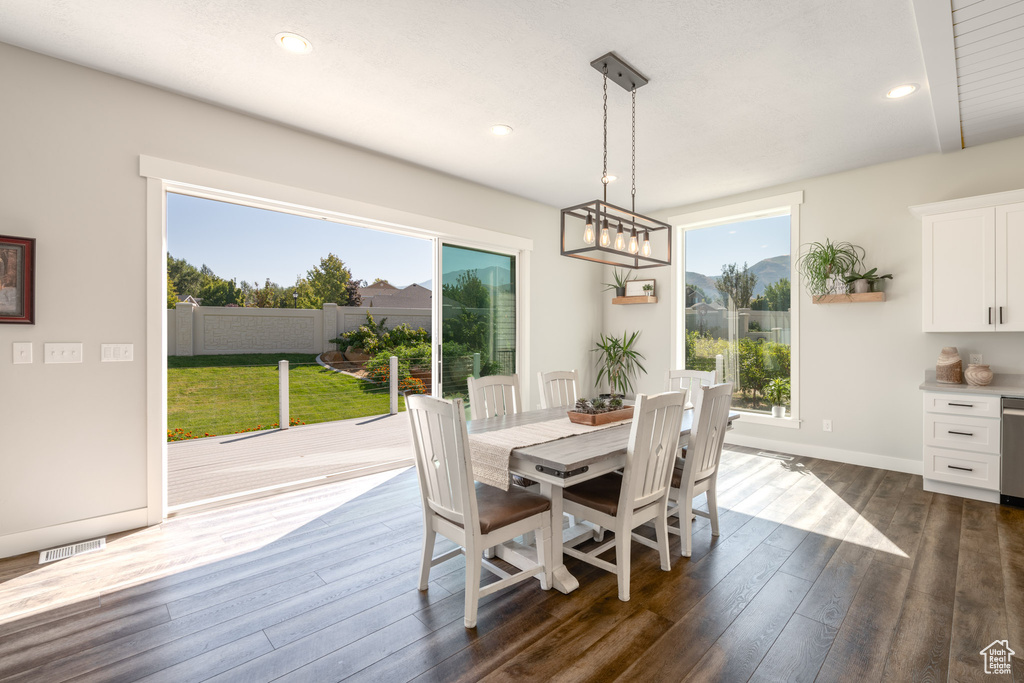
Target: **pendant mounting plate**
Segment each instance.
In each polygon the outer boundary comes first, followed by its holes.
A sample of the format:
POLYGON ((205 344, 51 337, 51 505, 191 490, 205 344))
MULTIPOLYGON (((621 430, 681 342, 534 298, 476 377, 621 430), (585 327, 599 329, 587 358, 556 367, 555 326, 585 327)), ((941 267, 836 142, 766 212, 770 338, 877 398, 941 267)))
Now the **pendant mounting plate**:
POLYGON ((650 81, 638 71, 613 52, 609 52, 591 62, 591 66, 603 74, 606 64, 608 71, 608 78, 613 81, 628 92, 631 92, 634 88, 638 89, 650 81))

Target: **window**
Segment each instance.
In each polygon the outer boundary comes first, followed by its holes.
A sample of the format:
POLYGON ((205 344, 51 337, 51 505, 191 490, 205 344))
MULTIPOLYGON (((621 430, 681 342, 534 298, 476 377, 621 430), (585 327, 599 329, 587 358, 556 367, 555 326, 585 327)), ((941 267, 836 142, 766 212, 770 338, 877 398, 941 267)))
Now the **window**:
POLYGON ((797 293, 794 289, 793 255, 798 241, 798 203, 788 196, 674 218, 672 222, 682 228, 682 257, 676 267, 677 317, 674 366, 697 370, 718 370, 720 379, 734 384, 733 406, 760 422, 759 415, 780 426, 796 426, 797 411, 797 293), (787 420, 771 419, 775 405, 774 416, 791 418, 787 420))

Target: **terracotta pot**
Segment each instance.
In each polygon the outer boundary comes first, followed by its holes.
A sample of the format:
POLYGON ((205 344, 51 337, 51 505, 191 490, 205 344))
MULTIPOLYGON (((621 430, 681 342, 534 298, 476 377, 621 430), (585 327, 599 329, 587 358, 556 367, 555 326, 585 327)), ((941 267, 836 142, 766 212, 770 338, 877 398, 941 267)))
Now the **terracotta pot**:
POLYGON ((976 386, 987 386, 993 381, 994 374, 991 370, 989 365, 979 364, 969 364, 964 374, 966 380, 969 385, 976 386))

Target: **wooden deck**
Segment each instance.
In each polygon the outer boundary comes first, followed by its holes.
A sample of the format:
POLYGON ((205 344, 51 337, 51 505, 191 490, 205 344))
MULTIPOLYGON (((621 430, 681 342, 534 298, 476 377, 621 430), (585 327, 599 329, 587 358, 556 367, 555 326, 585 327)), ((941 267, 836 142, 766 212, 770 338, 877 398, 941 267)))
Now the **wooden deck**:
POLYGON ((413 464, 408 419, 403 413, 299 426, 284 430, 269 430, 168 443, 168 506, 171 513, 196 507, 223 504, 245 497, 264 495, 333 480, 348 479, 413 464))
POLYGON ((33 554, 0 561, 0 681, 339 681, 797 681, 1024 680, 1024 659, 1013 657, 1013 676, 985 676, 980 649, 1004 638, 1019 654, 1024 644, 1024 511, 922 491, 920 477, 803 457, 780 456, 734 447, 724 453, 720 478, 721 536, 713 539, 704 518, 694 525, 693 557, 683 560, 673 539, 671 572, 660 571, 657 553, 634 543, 631 602, 620 602, 614 575, 566 558, 581 586, 570 595, 541 590, 532 580, 483 599, 476 630, 463 628, 464 562, 459 556, 433 568, 428 592, 416 590, 421 536, 421 515, 415 471, 407 470, 370 490, 363 480, 336 483, 174 518, 161 526, 108 538, 108 550, 39 567, 33 554))

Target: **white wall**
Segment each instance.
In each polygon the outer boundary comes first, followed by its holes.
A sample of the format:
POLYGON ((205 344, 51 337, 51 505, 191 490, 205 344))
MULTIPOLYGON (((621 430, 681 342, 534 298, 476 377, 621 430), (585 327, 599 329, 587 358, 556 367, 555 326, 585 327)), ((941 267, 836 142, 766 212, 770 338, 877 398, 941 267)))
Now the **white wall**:
MULTIPOLYGON (((657 212, 659 218, 800 190, 806 192, 800 215, 801 243, 846 239, 867 249, 867 265, 895 275, 886 285, 886 303, 814 306, 801 288, 800 339, 800 412, 804 422, 799 430, 737 423, 736 436, 758 438, 767 448, 770 439, 789 442, 790 451, 823 455, 873 465, 920 471, 922 402, 918 387, 943 346, 957 346, 966 363, 968 352, 982 353, 995 372, 1024 373, 1024 333, 928 334, 921 332, 921 228, 907 206, 956 198, 1024 188, 1024 137, 941 155, 929 155, 773 187, 759 191, 657 212), (821 428, 823 418, 833 419, 834 432, 825 434, 821 428)), ((647 377, 640 383, 640 391, 659 391, 669 362, 668 347, 671 301, 668 296, 668 268, 647 271, 665 295, 657 305, 614 306, 605 297, 605 330, 643 329, 643 349, 649 360, 647 377)))
POLYGON ((558 210, 475 184, 6 45, 0 43, 0 92, 5 92, 0 133, 0 233, 38 239, 36 326, 0 325, 0 557, 144 523, 146 505, 146 306, 165 307, 166 302, 146 300, 146 180, 139 175, 139 155, 148 155, 533 239, 535 249, 531 258, 531 360, 534 369, 575 367, 587 353, 603 312, 594 295, 602 275, 598 267, 558 256, 558 210), (44 342, 83 341, 86 361, 79 365, 45 365, 40 361, 44 342), (133 363, 99 363, 100 343, 134 343, 133 363), (12 365, 12 342, 32 341, 37 362, 30 365, 12 365))

